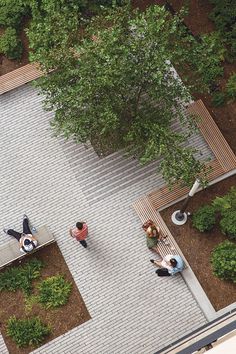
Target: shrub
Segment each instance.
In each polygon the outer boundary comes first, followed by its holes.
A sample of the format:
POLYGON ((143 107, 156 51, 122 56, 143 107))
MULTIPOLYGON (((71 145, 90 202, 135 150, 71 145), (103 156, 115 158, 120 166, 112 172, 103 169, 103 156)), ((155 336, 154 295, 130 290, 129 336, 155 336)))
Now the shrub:
POLYGON ((217 197, 213 200, 212 204, 216 211, 219 211, 221 214, 223 216, 229 212, 230 210, 232 211, 236 211, 236 188, 232 186, 228 193, 221 197, 217 197))
POLYGON ((230 280, 234 282, 235 284, 236 280, 236 244, 229 241, 225 241, 217 246, 213 251, 211 258, 211 261, 214 275, 215 275, 221 279, 230 280))
POLYGON ((45 307, 48 309, 51 308, 55 308, 63 305, 67 303, 70 294, 72 289, 72 284, 68 282, 60 275, 56 276, 54 276, 50 277, 43 281, 41 283, 38 287, 39 291, 39 302, 45 307))
POLYGON ((43 266, 42 261, 35 259, 29 260, 29 262, 22 266, 12 267, 8 269, 4 272, 0 274, 0 291, 12 291, 14 292, 19 289, 23 290, 26 295, 30 294, 32 286, 31 287, 32 280, 38 278, 40 275, 40 271, 43 266))
POLYGON ((230 209, 227 213, 225 213, 223 218, 221 219, 220 224, 221 231, 230 238, 232 239, 236 239, 236 211, 233 211, 233 213, 230 209))
POLYGON ((201 207, 193 214, 193 220, 192 218, 193 226, 201 232, 210 231, 213 227, 216 221, 215 211, 213 207, 211 206, 206 205, 201 207))
POLYGON ((8 26, 16 28, 19 26, 24 16, 29 14, 29 8, 25 0, 0 0, 0 25, 8 27, 8 26))
POLYGON ((22 55, 23 49, 23 47, 21 42, 17 35, 16 30, 10 27, 5 30, 4 34, 0 37, 0 52, 4 54, 7 58, 12 59, 20 59, 22 55))
POLYGON ((217 107, 221 106, 225 104, 225 94, 222 92, 217 92, 213 94, 212 97, 212 104, 216 107, 217 107))
POLYGON ((44 339, 51 331, 50 327, 42 323, 39 317, 35 317, 26 319, 18 319, 14 316, 9 318, 7 325, 7 333, 14 341, 18 347, 25 347, 31 345, 37 345, 41 343, 44 339))
POLYGON ((235 20, 236 8, 236 4, 235 0, 210 0, 211 3, 215 5, 212 11, 209 16, 212 21, 214 22, 217 29, 221 34, 223 38, 227 41, 227 43, 231 48, 231 53, 234 57, 236 54, 236 29, 235 20))
POLYGON ((226 90, 227 96, 231 99, 235 99, 236 97, 236 74, 234 74, 230 76, 226 85, 226 90))

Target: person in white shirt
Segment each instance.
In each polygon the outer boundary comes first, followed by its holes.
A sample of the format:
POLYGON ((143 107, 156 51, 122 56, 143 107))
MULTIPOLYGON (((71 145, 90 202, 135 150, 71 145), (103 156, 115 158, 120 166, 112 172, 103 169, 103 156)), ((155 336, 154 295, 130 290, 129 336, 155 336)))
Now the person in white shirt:
POLYGON ((156 271, 156 272, 158 276, 168 276, 173 275, 177 273, 182 271, 184 268, 184 263, 182 258, 178 255, 174 255, 168 254, 160 261, 155 260, 151 259, 150 262, 161 268, 156 271))
POLYGON ((12 229, 3 229, 4 232, 9 235, 14 237, 19 243, 20 247, 20 251, 23 253, 28 253, 35 249, 36 248, 38 243, 37 239, 33 236, 29 226, 29 220, 26 214, 24 214, 23 217, 23 233, 20 233, 12 229))

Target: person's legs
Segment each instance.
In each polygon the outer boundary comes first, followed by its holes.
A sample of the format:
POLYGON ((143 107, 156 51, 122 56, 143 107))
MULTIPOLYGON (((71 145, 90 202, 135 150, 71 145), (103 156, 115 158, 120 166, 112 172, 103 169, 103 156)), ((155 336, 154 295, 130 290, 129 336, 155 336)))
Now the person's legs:
POLYGON ((25 215, 24 214, 23 221, 23 233, 26 234, 32 234, 32 233, 29 226, 29 220, 27 216, 25 215))
POLYGON ((22 235, 22 234, 12 229, 8 229, 7 231, 6 229, 6 233, 11 236, 12 236, 16 239, 18 240, 16 241, 19 241, 22 235))
POLYGON ((162 260, 160 261, 155 260, 154 263, 156 265, 161 268, 163 267, 161 263, 162 263, 162 260))
POLYGON ((81 245, 85 248, 87 248, 87 242, 84 240, 80 240, 82 241, 79 241, 81 245))

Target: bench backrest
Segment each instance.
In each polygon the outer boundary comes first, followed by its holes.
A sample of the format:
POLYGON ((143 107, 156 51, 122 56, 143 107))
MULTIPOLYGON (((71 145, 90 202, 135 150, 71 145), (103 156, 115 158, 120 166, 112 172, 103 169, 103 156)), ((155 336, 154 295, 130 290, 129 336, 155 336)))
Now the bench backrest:
MULTIPOLYGON (((20 251, 19 242, 16 242, 18 241, 13 239, 9 241, 0 246, 0 268, 1 268, 11 263, 16 260, 26 256, 27 254, 26 254, 25 254, 20 251)), ((37 229, 37 233, 35 235, 38 241, 38 245, 33 251, 29 253, 28 254, 31 254, 39 249, 50 243, 55 242, 55 240, 53 235, 45 224, 37 229)), ((7 234, 6 237, 8 237, 7 234)), ((10 235, 9 238, 10 240, 10 235)))

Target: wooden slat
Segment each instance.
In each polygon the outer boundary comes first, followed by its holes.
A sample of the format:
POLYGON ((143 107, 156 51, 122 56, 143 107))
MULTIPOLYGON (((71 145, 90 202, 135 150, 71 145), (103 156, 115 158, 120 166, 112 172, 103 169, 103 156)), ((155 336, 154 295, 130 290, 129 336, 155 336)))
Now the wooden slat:
MULTIPOLYGON (((190 188, 186 187, 181 187, 177 184, 173 186, 172 190, 169 190, 168 186, 165 185, 165 186, 159 189, 155 190, 148 194, 148 197, 154 208, 157 209, 161 208, 170 203, 188 194, 190 188)), ((213 160, 208 163, 205 165, 212 168, 211 172, 209 172, 208 176, 208 180, 211 181, 224 174, 225 173, 223 169, 218 160, 213 160)))
POLYGON ((158 245, 159 250, 162 257, 166 256, 168 254, 179 254, 184 258, 180 249, 174 239, 170 231, 161 216, 159 212, 157 212, 151 203, 148 197, 144 197, 136 201, 133 205, 133 206, 139 217, 142 223, 143 224, 146 220, 151 219, 154 223, 160 227, 162 233, 167 236, 166 240, 168 241, 169 245, 167 245, 163 242, 160 242, 158 245))
POLYGON ((225 172, 227 172, 235 168, 236 168, 236 157, 234 153, 231 149, 229 145, 222 134, 201 99, 192 104, 187 108, 188 113, 192 114, 197 115, 200 119, 198 123, 198 126, 202 134, 210 147, 216 158, 219 162, 223 168, 225 172))
POLYGON ((36 64, 28 64, 11 72, 7 74, 0 76, 0 94, 2 94, 23 85, 40 77, 44 75, 42 71, 40 71, 38 65, 36 64))

